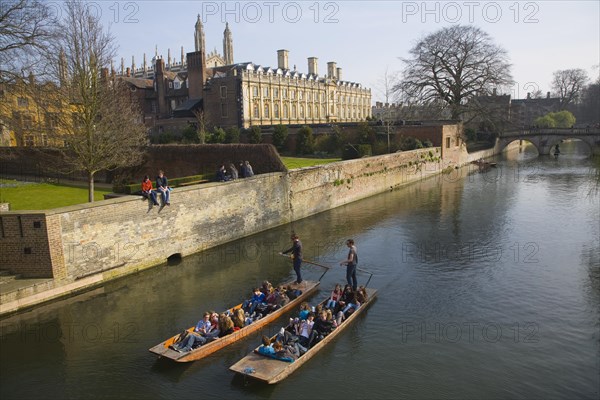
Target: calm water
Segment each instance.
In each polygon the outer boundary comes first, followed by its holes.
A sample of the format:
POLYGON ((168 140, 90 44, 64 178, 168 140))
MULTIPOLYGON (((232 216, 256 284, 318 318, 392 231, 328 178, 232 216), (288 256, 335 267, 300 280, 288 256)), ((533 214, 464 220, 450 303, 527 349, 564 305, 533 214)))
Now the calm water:
MULTIPOLYGON (((1 399, 55 398, 208 398, 343 399, 374 398, 598 398, 600 381, 600 226, 600 196, 594 193, 598 163, 584 157, 584 150, 575 142, 561 144, 561 159, 537 157, 535 151, 516 152, 498 157, 498 168, 481 174, 465 168, 454 175, 433 179, 340 208, 184 259, 179 265, 165 265, 125 278, 88 293, 1 321, 0 392, 1 399), (290 229, 302 235, 307 257, 332 266, 345 257, 344 239, 352 236, 357 243, 362 268, 374 273, 370 285, 380 290, 377 301, 329 346, 281 384, 268 386, 235 378, 228 368, 258 344, 260 333, 195 363, 176 365, 158 361, 147 349, 197 320, 205 309, 220 310, 238 301, 265 277, 275 283, 294 276, 289 261, 275 254, 288 246, 290 229)), ((344 269, 338 266, 323 277, 321 292, 312 299, 314 303, 337 282, 343 282, 344 269)), ((321 268, 304 267, 305 278, 319 279, 321 268)), ((285 317, 264 332, 273 332, 285 317)), ((369 275, 361 274, 358 279, 364 284, 369 275)))

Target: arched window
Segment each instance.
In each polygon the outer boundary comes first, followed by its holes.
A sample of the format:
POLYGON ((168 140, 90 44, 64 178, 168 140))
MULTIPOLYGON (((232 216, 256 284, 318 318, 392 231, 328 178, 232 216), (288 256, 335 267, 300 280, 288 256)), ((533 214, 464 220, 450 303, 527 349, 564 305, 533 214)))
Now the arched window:
POLYGON ((292 107, 292 118, 295 119, 297 118, 297 114, 296 105, 293 104, 292 107))
POLYGON ((302 105, 300 105, 300 118, 303 119, 304 119, 304 106, 302 105))
POLYGON ((259 118, 259 110, 258 103, 255 103, 253 107, 253 114, 254 118, 259 118))
POLYGON ((279 105, 280 104, 276 103, 274 105, 274 118, 280 119, 280 114, 279 105))
POLYGON ((289 116, 288 111, 288 106, 289 105, 285 104, 283 106, 283 117, 284 119, 288 119, 289 116))
POLYGON ((264 117, 266 118, 270 118, 270 113, 269 104, 267 103, 265 103, 264 108, 264 117))

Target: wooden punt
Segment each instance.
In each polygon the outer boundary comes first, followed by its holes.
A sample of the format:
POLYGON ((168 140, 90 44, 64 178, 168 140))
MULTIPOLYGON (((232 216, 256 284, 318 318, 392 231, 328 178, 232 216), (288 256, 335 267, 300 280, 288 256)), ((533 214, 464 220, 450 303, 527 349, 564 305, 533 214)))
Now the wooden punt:
MULTIPOLYGON (((188 362, 200 359, 219 350, 224 347, 240 340, 264 326, 279 317, 284 313, 299 306, 305 299, 315 291, 320 283, 319 281, 303 281, 300 285, 294 282, 284 283, 283 286, 289 286, 294 289, 298 289, 302 291, 301 295, 294 299, 284 306, 278 309, 258 320, 231 334, 207 343, 186 353, 182 353, 169 348, 174 342, 179 335, 178 333, 148 350, 160 357, 158 358, 166 358, 178 362, 188 362)), ((243 305, 239 304, 229 309, 230 313, 243 305)), ((190 332, 194 330, 195 325, 187 329, 190 332)))
POLYGON ((258 347, 252 352, 235 364, 230 367, 230 370, 245 376, 271 384, 277 383, 284 379, 300 367, 337 336, 373 302, 376 296, 377 290, 367 287, 368 301, 360 307, 344 321, 339 327, 334 330, 322 340, 293 362, 284 361, 271 358, 258 354, 258 347))

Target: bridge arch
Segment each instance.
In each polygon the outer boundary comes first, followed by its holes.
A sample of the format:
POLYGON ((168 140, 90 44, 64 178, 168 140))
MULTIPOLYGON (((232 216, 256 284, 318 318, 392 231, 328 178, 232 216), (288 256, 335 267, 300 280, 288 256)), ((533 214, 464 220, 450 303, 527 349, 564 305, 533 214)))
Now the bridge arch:
POLYGON ((498 137, 496 146, 499 152, 503 150, 509 144, 517 140, 525 140, 531 142, 536 148, 539 155, 547 155, 551 154, 552 149, 555 145, 563 140, 570 139, 575 139, 586 143, 590 150, 590 155, 600 155, 600 129, 596 128, 591 129, 587 128, 585 129, 539 129, 525 130, 510 132, 505 132, 498 137))

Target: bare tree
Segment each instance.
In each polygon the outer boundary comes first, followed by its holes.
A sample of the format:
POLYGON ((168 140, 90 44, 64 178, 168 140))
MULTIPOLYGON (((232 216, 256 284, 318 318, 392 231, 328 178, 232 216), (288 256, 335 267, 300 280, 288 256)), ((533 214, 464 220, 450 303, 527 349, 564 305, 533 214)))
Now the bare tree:
POLYGON ((389 68, 387 66, 385 70, 376 85, 376 89, 384 98, 384 108, 380 114, 380 120, 382 124, 386 129, 388 154, 391 150, 390 135, 391 131, 397 120, 397 108, 392 106, 389 99, 393 99, 396 94, 394 88, 396 85, 396 75, 389 72, 389 68))
POLYGON ((402 59, 405 65, 402 81, 395 87, 406 100, 412 103, 426 104, 441 101, 449 108, 452 119, 459 119, 469 111, 467 101, 473 97, 491 94, 493 89, 509 86, 512 82, 507 52, 495 44, 489 35, 476 27, 458 25, 443 28, 423 38, 410 50, 411 58, 402 59))
POLYGON ((61 34, 50 49, 49 58, 55 60, 52 64, 57 66, 55 73, 61 83, 60 93, 62 104, 69 104, 71 112, 63 112, 58 115, 61 133, 60 137, 66 145, 61 151, 65 168, 71 171, 83 171, 88 175, 89 201, 93 202, 94 186, 94 175, 99 171, 137 165, 142 161, 142 146, 147 143, 147 134, 138 105, 125 82, 108 74, 108 67, 115 53, 114 40, 110 33, 103 28, 97 15, 82 2, 78 0, 65 3, 65 16, 58 27, 61 34), (60 55, 58 62, 55 55, 60 55))
POLYGON ((589 79, 587 73, 582 69, 568 69, 566 70, 559 70, 554 72, 553 76, 552 87, 553 89, 559 97, 561 102, 561 107, 563 108, 572 103, 577 103, 589 79))
POLYGON ((25 76, 32 72, 39 76, 39 70, 44 69, 40 50, 44 49, 54 34, 53 28, 56 21, 48 3, 36 0, 3 0, 0 4, 0 83, 15 83, 16 78, 25 76))
POLYGON ((199 109, 198 110, 194 110, 193 113, 196 119, 196 130, 200 144, 204 144, 206 141, 207 132, 206 127, 207 123, 205 115, 203 111, 199 109))

